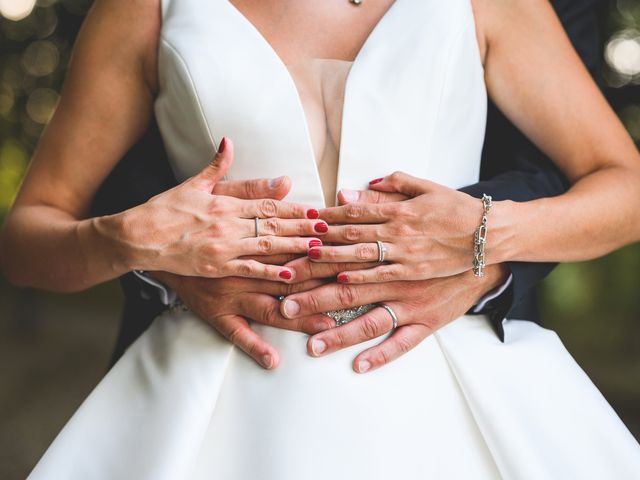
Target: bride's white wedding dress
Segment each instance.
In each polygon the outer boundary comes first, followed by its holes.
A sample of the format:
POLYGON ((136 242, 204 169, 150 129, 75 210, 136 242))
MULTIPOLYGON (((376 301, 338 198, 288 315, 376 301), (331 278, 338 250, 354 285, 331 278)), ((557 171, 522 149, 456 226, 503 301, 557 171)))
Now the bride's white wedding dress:
MULTIPOLYGON (((254 328, 281 352, 281 365, 273 371, 264 370, 190 312, 176 311, 163 313, 110 371, 67 424, 31 474, 31 479, 168 479, 272 480, 481 479, 640 479, 640 447, 599 392, 566 351, 556 334, 528 321, 505 320, 506 343, 500 343, 485 316, 462 317, 436 332, 407 354, 386 367, 362 376, 350 368, 355 355, 381 338, 320 358, 311 358, 305 351, 307 335, 256 324, 254 328)), ((290 175, 294 185, 289 200, 314 205, 324 205, 323 184, 332 202, 334 188, 365 188, 368 180, 400 170, 456 188, 477 181, 485 125, 486 95, 469 0, 397 0, 372 32, 354 62, 312 59, 301 65, 285 65, 253 25, 226 0, 164 0, 159 65, 161 92, 156 103, 156 113, 176 175, 181 179, 197 173, 211 159, 217 142, 225 135, 235 141, 236 157, 228 178, 237 179, 290 175)))

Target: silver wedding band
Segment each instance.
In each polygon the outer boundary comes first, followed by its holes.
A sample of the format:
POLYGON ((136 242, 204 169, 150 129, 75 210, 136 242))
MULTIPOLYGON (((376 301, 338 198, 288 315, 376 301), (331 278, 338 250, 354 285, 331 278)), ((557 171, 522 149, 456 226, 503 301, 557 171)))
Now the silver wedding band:
POLYGON ((254 219, 255 229, 255 237, 259 237, 260 235, 260 228, 259 217, 255 217, 254 219))
POLYGON ((393 325, 392 324, 392 329, 396 329, 398 325, 398 319, 395 313, 391 307, 385 304, 380 303, 379 306, 385 309, 390 315, 392 319, 393 325))
POLYGON ((383 243, 384 242, 382 242, 378 240, 376 242, 378 249, 378 263, 382 263, 384 262, 387 251, 387 249, 383 243))

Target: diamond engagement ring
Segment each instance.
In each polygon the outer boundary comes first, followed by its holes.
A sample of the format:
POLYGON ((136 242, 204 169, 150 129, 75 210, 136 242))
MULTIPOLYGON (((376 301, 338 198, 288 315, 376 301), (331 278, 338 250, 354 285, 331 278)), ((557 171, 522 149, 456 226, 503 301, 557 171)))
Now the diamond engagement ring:
POLYGON ((375 308, 378 305, 372 304, 366 304, 358 307, 338 310, 336 310, 323 313, 336 321, 336 326, 340 326, 345 324, 353 320, 375 308))
POLYGON ((378 263, 383 263, 385 259, 385 256, 387 252, 387 248, 385 246, 382 242, 378 240, 376 242, 378 249, 378 263))
POLYGON ((390 315, 392 319, 393 325, 392 324, 392 329, 396 329, 398 326, 398 319, 395 313, 391 307, 385 304, 380 303, 379 306, 385 309, 390 315))

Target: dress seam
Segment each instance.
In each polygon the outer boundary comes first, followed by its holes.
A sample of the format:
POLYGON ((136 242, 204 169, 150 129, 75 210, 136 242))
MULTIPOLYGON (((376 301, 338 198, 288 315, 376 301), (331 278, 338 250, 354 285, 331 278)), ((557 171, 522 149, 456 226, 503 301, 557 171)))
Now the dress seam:
MULTIPOLYGON (((173 45, 161 34, 160 36, 160 40, 174 56, 179 62, 183 70, 184 76, 188 82, 199 117, 200 120, 205 129, 213 149, 217 152, 218 148, 217 144, 212 133, 212 129, 204 112, 201 99, 187 63, 177 48, 173 45)), ((226 180, 226 174, 224 178, 226 180)))
POLYGON ((482 441, 490 455, 492 463, 502 479, 505 478, 497 462, 493 452, 488 443, 485 437, 485 435, 475 414, 472 408, 469 400, 459 379, 454 366, 453 366, 441 341, 438 332, 434 332, 433 336, 438 346, 438 348, 455 380, 455 383, 461 395, 463 396, 465 405, 475 424, 482 441))

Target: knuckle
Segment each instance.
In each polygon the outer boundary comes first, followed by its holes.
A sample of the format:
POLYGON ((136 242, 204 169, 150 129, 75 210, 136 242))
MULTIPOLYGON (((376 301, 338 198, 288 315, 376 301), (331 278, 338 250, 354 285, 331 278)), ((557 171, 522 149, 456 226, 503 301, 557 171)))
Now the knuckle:
POLYGON ((216 272, 215 266, 210 263, 207 262, 203 263, 197 264, 194 270, 197 276, 206 277, 210 277, 215 276, 216 272))
MULTIPOLYGON (((393 227, 393 231, 394 235, 402 238, 409 236, 413 236, 413 230, 407 223, 403 222, 396 222, 393 227)), ((404 215, 402 213, 398 213, 398 216, 401 217, 404 215)))
POLYGON ((299 288, 299 284, 292 283, 286 284, 288 283, 284 283, 283 285, 282 283, 283 289, 283 294, 285 297, 298 293, 299 288))
POLYGON ((376 251, 377 247, 375 247, 371 244, 362 244, 357 246, 356 251, 356 258, 359 260, 368 260, 372 258, 376 255, 376 251))
POLYGON ((270 305, 270 306, 264 309, 262 319, 264 324, 267 325, 273 325, 275 324, 278 317, 278 313, 276 310, 277 307, 273 306, 275 305, 270 305))
POLYGON ((396 276, 396 274, 393 269, 392 269, 388 267, 379 267, 376 272, 376 279, 381 282, 387 282, 393 280, 396 276))
POLYGON ((209 214, 216 216, 220 215, 224 210, 224 200, 219 196, 212 196, 209 202, 208 208, 207 209, 209 214))
MULTIPOLYGON (((321 309, 320 307, 320 303, 318 299, 315 295, 311 294, 310 294, 306 296, 306 302, 309 309, 310 309, 310 313, 320 313, 321 309)), ((301 305, 303 304, 301 301, 301 305)))
POLYGON ((356 305, 358 297, 357 293, 351 286, 347 285, 339 285, 336 294, 338 301, 344 306, 351 306, 356 305))
POLYGON ((371 316, 366 316, 368 317, 364 317, 360 323, 360 328, 362 333, 364 337, 369 339, 378 337, 382 334, 381 329, 378 323, 375 318, 371 316))
POLYGON ((267 237, 261 237, 258 241, 257 248, 259 253, 266 254, 270 254, 273 250, 273 242, 271 238, 267 237))
POLYGON ((289 206, 291 214, 293 218, 302 218, 302 219, 306 218, 306 210, 303 206, 295 204, 290 204, 289 206))
POLYGON ((271 217, 276 216, 277 210, 277 201, 270 199, 262 199, 259 204, 259 211, 262 216, 267 217, 271 217))
POLYGON ((387 178, 392 182, 397 182, 401 180, 403 176, 403 173, 400 171, 395 171, 387 178))
POLYGON ((348 226, 344 228, 343 232, 343 236, 346 241, 350 242, 354 242, 360 239, 361 235, 361 230, 359 227, 355 226, 348 226))
POLYGON ((404 337, 400 337, 397 341, 397 344, 399 349, 403 354, 408 352, 413 348, 413 344, 409 338, 402 336, 404 337))
POLYGON ((210 244, 203 248, 203 252, 206 257, 212 259, 214 259, 220 257, 222 253, 222 249, 219 245, 215 244, 210 244))
POLYGON ((262 219, 262 224, 263 230, 267 233, 271 235, 278 235, 280 231, 280 225, 277 219, 273 218, 268 218, 263 220, 262 219))
POLYGON ((242 325, 238 325, 233 327, 228 331, 227 337, 229 341, 236 345, 240 345, 242 341, 243 332, 243 328, 242 325))
POLYGON ((259 347, 257 342, 251 342, 247 345, 246 350, 247 354, 253 358, 256 358, 259 351, 259 347))
POLYGON ((387 351, 382 346, 375 349, 372 353, 370 357, 371 364, 377 366, 382 366, 390 362, 390 357, 387 351))
POLYGON ((209 233, 214 237, 224 237, 227 229, 225 224, 222 222, 215 222, 209 226, 209 233))
POLYGON ((356 219, 361 218, 364 214, 365 209, 364 206, 356 204, 348 204, 345 208, 345 216, 348 218, 352 219, 356 219))
POLYGON ((413 257, 418 253, 421 249, 417 242, 407 242, 403 247, 404 252, 404 256, 413 257))
POLYGON ((406 202, 398 202, 395 206, 395 214, 398 216, 403 217, 407 217, 411 215, 412 211, 411 205, 406 202))
POLYGON ((305 236, 307 233, 309 229, 309 224, 308 222, 304 222, 300 221, 302 222, 296 222, 295 230, 297 235, 300 236, 305 236))
POLYGON ((330 335, 326 337, 329 342, 327 343, 332 343, 339 348, 342 348, 348 346, 349 342, 344 328, 337 328, 334 330, 335 340, 331 342, 331 337, 330 335))
POLYGON ((252 265, 248 263, 242 263, 237 267, 237 271, 238 275, 246 277, 251 276, 252 272, 253 273, 254 269, 252 265))
POLYGON ((258 181, 252 180, 253 181, 248 181, 244 183, 244 191, 246 198, 259 198, 260 186, 258 181))

